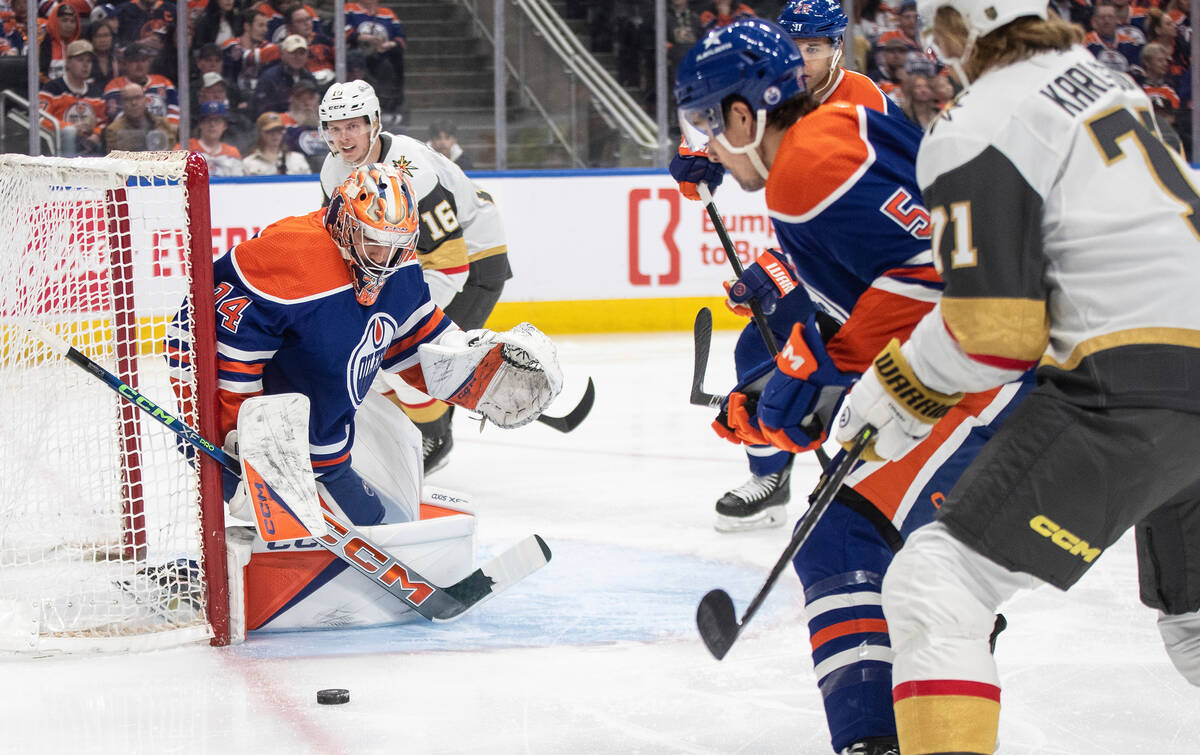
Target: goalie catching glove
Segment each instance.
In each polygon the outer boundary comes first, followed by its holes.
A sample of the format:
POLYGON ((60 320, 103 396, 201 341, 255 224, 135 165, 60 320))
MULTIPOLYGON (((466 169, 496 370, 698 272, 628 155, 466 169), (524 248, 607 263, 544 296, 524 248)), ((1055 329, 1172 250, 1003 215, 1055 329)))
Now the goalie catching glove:
POLYGON ((437 343, 422 344, 417 349, 428 395, 479 413, 498 426, 506 428, 522 426, 536 419, 557 396, 563 384, 554 343, 530 323, 522 323, 510 330, 499 333, 484 329, 446 333, 437 343))
POLYGON ((962 392, 950 395, 940 393, 924 385, 916 376, 896 339, 892 339, 882 352, 875 358, 873 368, 864 375, 849 395, 847 412, 843 416, 835 438, 848 449, 864 425, 873 425, 877 432, 862 454, 864 461, 879 461, 899 459, 920 444, 929 434, 936 423, 963 398, 962 392))

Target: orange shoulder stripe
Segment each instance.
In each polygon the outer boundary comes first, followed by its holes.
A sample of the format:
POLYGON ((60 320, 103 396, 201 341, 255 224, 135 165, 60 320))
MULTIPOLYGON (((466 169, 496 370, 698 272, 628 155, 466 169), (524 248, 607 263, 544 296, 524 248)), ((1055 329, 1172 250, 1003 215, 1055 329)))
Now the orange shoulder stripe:
POLYGON ((874 153, 864 138, 865 119, 861 119, 857 107, 844 103, 829 103, 819 107, 789 128, 777 153, 766 186, 766 199, 770 215, 789 221, 803 222, 841 196, 874 161, 874 153))
POLYGON ((429 334, 439 326, 446 317, 440 308, 435 307, 434 311, 427 321, 424 326, 394 344, 386 350, 384 358, 390 359, 428 338, 429 334))
POLYGON ((233 251, 235 265, 247 283, 257 291, 271 298, 293 301, 322 295, 351 284, 350 273, 338 249, 323 227, 323 209, 305 215, 285 218, 267 227, 258 237, 239 244, 233 251))

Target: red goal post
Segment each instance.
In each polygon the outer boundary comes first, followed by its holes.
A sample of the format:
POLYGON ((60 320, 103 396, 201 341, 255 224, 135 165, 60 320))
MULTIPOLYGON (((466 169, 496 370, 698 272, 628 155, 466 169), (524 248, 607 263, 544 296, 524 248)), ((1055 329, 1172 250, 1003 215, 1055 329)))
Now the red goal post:
POLYGON ((220 645, 229 643, 229 600, 219 466, 210 459, 180 446, 173 434, 90 375, 52 354, 25 330, 31 322, 45 325, 142 394, 210 438, 214 435, 216 378, 211 239, 207 165, 198 154, 179 152, 113 153, 104 158, 72 159, 0 155, 0 555, 0 652, 148 649, 204 640, 220 645), (164 356, 168 349, 183 356, 183 367, 173 367, 164 356))

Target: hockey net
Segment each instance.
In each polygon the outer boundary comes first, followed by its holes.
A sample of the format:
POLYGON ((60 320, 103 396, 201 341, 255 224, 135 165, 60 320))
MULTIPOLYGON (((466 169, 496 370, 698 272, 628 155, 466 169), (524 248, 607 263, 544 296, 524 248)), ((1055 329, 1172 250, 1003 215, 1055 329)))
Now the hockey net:
POLYGON ((215 383, 215 348, 212 342, 212 283, 207 171, 203 159, 185 152, 115 153, 105 158, 71 160, 0 155, 0 583, 0 651, 138 650, 208 639, 218 645, 229 640, 219 468, 185 451, 172 433, 99 380, 51 351, 26 330, 33 323, 47 327, 156 404, 204 434, 213 424, 210 405, 215 383), (178 340, 190 366, 171 369, 163 354, 167 337, 178 340))

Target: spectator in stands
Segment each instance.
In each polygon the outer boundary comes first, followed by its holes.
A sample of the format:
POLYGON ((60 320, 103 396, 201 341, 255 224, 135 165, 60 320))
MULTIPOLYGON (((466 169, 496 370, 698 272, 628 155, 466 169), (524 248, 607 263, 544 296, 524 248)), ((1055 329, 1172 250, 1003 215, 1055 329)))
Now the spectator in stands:
POLYGON ((243 32, 241 36, 227 41, 221 46, 223 71, 225 77, 235 83, 245 100, 251 98, 255 90, 260 73, 263 69, 279 60, 280 54, 278 45, 267 41, 267 17, 254 8, 245 12, 243 16, 243 32))
POLYGON ((445 119, 440 119, 432 122, 430 126, 428 146, 457 164, 463 171, 470 170, 475 166, 473 160, 469 155, 465 154, 457 139, 457 130, 454 123, 445 119))
POLYGON ((173 82, 165 76, 149 73, 150 64, 153 53, 149 47, 140 43, 135 43, 125 47, 120 60, 120 75, 110 81, 104 91, 110 123, 115 121, 124 100, 122 92, 129 83, 137 84, 144 94, 150 115, 164 118, 176 129, 179 121, 179 107, 177 93, 173 82))
POLYGON ((375 88, 384 111, 397 111, 404 103, 404 57, 406 46, 406 37, 404 27, 391 9, 381 6, 378 0, 362 0, 356 3, 348 3, 345 7, 345 23, 347 31, 347 44, 363 53, 370 78, 379 83, 375 88))
POLYGON ((957 93, 955 82, 948 68, 940 74, 929 78, 929 85, 932 92, 935 105, 940 109, 944 108, 953 100, 957 93))
POLYGON ((309 80, 301 80, 296 83, 291 92, 288 110, 282 116, 285 127, 285 143, 289 149, 303 154, 309 162, 311 172, 319 172, 329 150, 327 144, 320 134, 318 128, 318 110, 320 102, 320 94, 316 83, 309 80))
POLYGON ((165 150, 175 143, 175 126, 167 121, 164 117, 152 114, 148 107, 148 99, 142 87, 134 82, 124 83, 119 92, 119 113, 104 130, 105 150, 145 151, 165 150))
MULTIPOLYGON (((9 10, 4 19, 4 31, 10 54, 15 55, 24 55, 29 47, 26 36, 27 30, 27 4, 18 2, 10 5, 9 10)), ((39 46, 46 34, 46 19, 39 18, 37 22, 38 26, 38 36, 39 46)))
POLYGON ((286 27, 288 35, 295 35, 304 39, 308 47, 308 57, 306 66, 321 86, 332 82, 335 76, 334 69, 334 55, 333 40, 315 32, 315 23, 316 17, 306 5, 293 8, 287 16, 286 27))
POLYGON ((1142 27, 1144 20, 1144 10, 1140 10, 1136 17, 1132 11, 1132 0, 1112 0, 1117 18, 1117 32, 1126 36, 1138 45, 1143 45, 1147 42, 1142 27))
POLYGON ((1092 29, 1086 36, 1084 42, 1088 49, 1102 64, 1111 69, 1123 73, 1128 72, 1131 66, 1137 62, 1139 55, 1139 47, 1130 36, 1118 33, 1117 12, 1110 0, 1101 0, 1094 10, 1091 21, 1092 29))
POLYGON ((914 123, 924 130, 940 111, 929 83, 930 76, 918 73, 910 73, 905 79, 902 86, 904 105, 902 109, 906 116, 914 123))
POLYGON ((1171 74, 1180 78, 1190 67, 1190 46, 1179 32, 1178 24, 1172 15, 1157 8, 1151 8, 1146 11, 1145 26, 1146 38, 1151 42, 1157 43, 1169 52, 1171 74))
POLYGON ((227 113, 226 118, 227 128, 224 139, 241 149, 248 146, 254 135, 250 120, 246 113, 246 103, 240 101, 237 89, 233 87, 218 73, 209 72, 202 75, 195 90, 195 96, 192 113, 199 113, 204 103, 217 102, 225 106, 227 113))
POLYGON ((671 0, 667 10, 667 46, 669 71, 667 80, 674 82, 674 70, 690 48, 701 38, 703 27, 699 13, 690 7, 689 0, 671 0))
POLYGON ((63 76, 52 80, 39 90, 39 106, 58 122, 60 130, 60 155, 71 156, 78 154, 98 154, 102 148, 101 136, 106 114, 101 87, 90 78, 94 61, 92 44, 85 40, 76 40, 67 45, 66 58, 63 76))
POLYGON ((118 22, 117 37, 118 46, 123 47, 138 41, 142 33, 142 29, 151 19, 151 14, 155 5, 155 0, 128 0, 117 7, 116 16, 118 22))
POLYGON ((208 165, 210 176, 239 176, 245 174, 240 151, 226 140, 228 110, 222 102, 205 102, 200 107, 198 130, 198 136, 190 139, 188 149, 203 155, 208 165))
POLYGON ((701 14, 702 31, 707 32, 715 28, 727 26, 737 20, 755 17, 756 15, 753 9, 744 3, 735 3, 731 0, 717 0, 707 7, 701 14))
POLYGON ((298 35, 289 35, 279 45, 280 61, 265 70, 257 83, 253 101, 253 110, 257 115, 268 111, 281 112, 288 109, 291 93, 297 83, 304 81, 311 83, 315 91, 317 83, 312 73, 307 70, 308 52, 307 40, 298 35))
POLYGON ((1085 28, 1089 27, 1093 9, 1092 0, 1051 0, 1048 4, 1049 10, 1055 13, 1059 18, 1079 25, 1085 28))
POLYGON ((1177 98, 1173 100, 1167 94, 1155 92, 1147 92, 1152 104, 1162 140, 1166 145, 1188 160, 1185 148, 1179 133, 1175 126, 1176 117, 1178 110, 1178 102, 1177 98))
POLYGON ((1179 79, 1171 73, 1170 52, 1160 44, 1152 42, 1143 46, 1140 52, 1140 65, 1131 70, 1131 74, 1140 86, 1149 93, 1153 90, 1157 90, 1165 95, 1165 90, 1170 90, 1171 96, 1178 100, 1179 79))
POLYGON ((896 39, 903 41, 908 50, 920 52, 923 48, 918 39, 918 15, 915 0, 904 0, 896 16, 897 22, 896 28, 882 32, 878 40, 879 45, 884 45, 891 40, 896 39))
POLYGON ((909 49, 905 41, 899 38, 892 38, 884 43, 875 55, 876 65, 868 74, 884 93, 898 101, 903 98, 900 90, 905 74, 905 65, 909 49))
POLYGON ((93 47, 94 53, 94 63, 91 76, 94 82, 102 88, 116 75, 117 69, 115 48, 114 44, 115 36, 113 25, 105 20, 93 22, 89 30, 88 37, 93 47))
POLYGON ((235 0, 209 0, 195 22, 193 44, 198 46, 213 43, 219 45, 229 39, 242 35, 243 18, 235 8, 235 0))
POLYGON ((254 150, 244 158, 243 163, 245 175, 256 175, 307 174, 311 172, 308 161, 303 154, 289 150, 284 143, 285 125, 280 114, 272 112, 265 112, 257 120, 257 140, 254 150))
POLYGON ((64 2, 52 4, 47 15, 46 33, 39 46, 39 67, 43 82, 59 78, 63 75, 66 59, 65 51, 68 45, 80 37, 80 24, 78 15, 74 7, 64 2))

